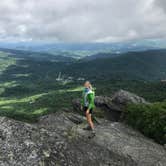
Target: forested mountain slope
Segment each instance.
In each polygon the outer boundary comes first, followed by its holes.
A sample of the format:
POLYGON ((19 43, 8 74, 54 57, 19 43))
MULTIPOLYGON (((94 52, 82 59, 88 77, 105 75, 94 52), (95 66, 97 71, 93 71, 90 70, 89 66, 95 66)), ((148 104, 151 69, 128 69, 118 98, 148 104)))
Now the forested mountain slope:
POLYGON ((91 78, 102 79, 136 79, 155 80, 166 79, 166 50, 157 50, 155 51, 134 52, 130 52, 117 57, 107 58, 99 58, 89 61, 80 61, 73 64, 67 67, 65 73, 71 74, 76 76, 80 75, 79 76, 91 78))

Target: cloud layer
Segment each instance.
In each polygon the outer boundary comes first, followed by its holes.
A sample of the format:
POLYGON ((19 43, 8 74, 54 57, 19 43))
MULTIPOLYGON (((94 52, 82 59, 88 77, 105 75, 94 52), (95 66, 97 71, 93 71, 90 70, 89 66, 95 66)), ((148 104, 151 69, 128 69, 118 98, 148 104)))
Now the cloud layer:
POLYGON ((1 0, 0 7, 0 41, 40 41, 75 42, 114 42, 138 39, 157 38, 161 38, 166 37, 166 0, 93 0, 31 0, 1 0))

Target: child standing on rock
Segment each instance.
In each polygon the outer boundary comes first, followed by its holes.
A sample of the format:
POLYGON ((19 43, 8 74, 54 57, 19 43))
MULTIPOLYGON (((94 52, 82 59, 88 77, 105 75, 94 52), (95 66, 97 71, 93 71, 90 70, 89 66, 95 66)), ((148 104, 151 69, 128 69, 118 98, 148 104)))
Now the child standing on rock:
POLYGON ((87 120, 87 121, 89 125, 89 126, 83 129, 89 130, 87 129, 90 129, 91 130, 93 135, 95 135, 94 124, 92 120, 92 116, 93 110, 95 106, 94 101, 95 98, 95 94, 92 87, 91 83, 88 81, 87 80, 84 84, 83 94, 82 97, 83 97, 82 100, 83 112, 84 110, 87 120))

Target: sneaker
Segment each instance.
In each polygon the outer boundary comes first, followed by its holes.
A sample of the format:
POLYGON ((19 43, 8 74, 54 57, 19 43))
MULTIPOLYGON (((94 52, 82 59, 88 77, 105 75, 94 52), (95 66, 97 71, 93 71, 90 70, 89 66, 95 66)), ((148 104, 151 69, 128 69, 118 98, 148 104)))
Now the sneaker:
POLYGON ((93 136, 94 135, 96 135, 96 133, 94 129, 92 131, 93 136))
POLYGON ((96 136, 96 134, 94 130, 92 130, 91 134, 87 137, 90 139, 91 139, 96 136))

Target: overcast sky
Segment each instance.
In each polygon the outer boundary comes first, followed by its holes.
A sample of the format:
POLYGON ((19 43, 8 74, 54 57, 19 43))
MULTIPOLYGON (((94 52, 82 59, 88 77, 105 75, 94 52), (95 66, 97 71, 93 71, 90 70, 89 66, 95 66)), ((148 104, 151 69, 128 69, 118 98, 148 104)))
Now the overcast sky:
POLYGON ((1 0, 0 5, 0 41, 40 41, 73 42, 115 42, 139 39, 143 39, 166 38, 166 0, 1 0))

